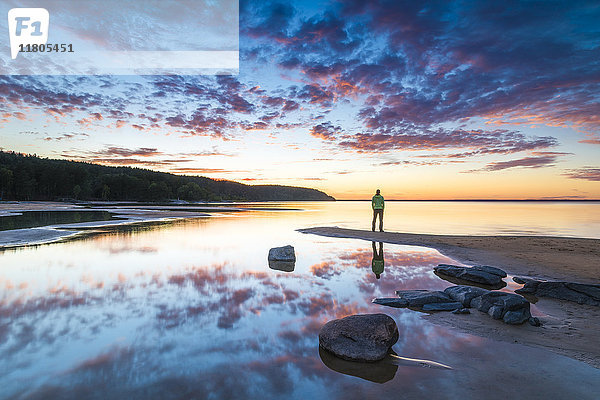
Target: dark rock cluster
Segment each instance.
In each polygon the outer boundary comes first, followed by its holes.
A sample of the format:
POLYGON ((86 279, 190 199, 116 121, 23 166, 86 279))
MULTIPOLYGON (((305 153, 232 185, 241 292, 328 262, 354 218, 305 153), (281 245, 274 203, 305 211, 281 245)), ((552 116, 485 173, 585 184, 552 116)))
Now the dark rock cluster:
POLYGON ((531 318, 529 302, 521 296, 516 294, 498 291, 492 291, 476 287, 459 285, 448 287, 443 291, 421 290, 408 290, 396 291, 398 298, 375 298, 372 303, 389 306, 417 308, 423 311, 452 311, 456 314, 464 314, 469 313, 468 308, 475 308, 490 315, 493 319, 500 319, 509 324, 521 324, 531 318))
POLYGON ((516 293, 534 295, 540 297, 548 297, 575 302, 579 304, 583 304, 596 306, 600 306, 600 285, 575 283, 571 282, 553 281, 540 281, 526 278, 516 277, 512 279, 518 283, 524 284, 523 288, 515 290, 516 293))
MULTIPOLYGON (((534 326, 540 326, 539 319, 531 315, 529 301, 519 294, 548 297, 576 302, 580 304, 600 306, 600 285, 553 281, 540 281, 528 278, 514 277, 513 281, 525 285, 513 293, 487 289, 471 285, 484 285, 489 288, 499 288, 506 284, 503 280, 507 275, 503 270, 494 267, 484 266, 467 267, 441 264, 434 268, 436 275, 452 277, 471 284, 450 286, 443 291, 429 290, 399 290, 395 292, 397 297, 373 299, 373 303, 390 307, 419 309, 425 312, 450 311, 456 314, 470 314, 469 308, 473 308, 507 324, 516 325, 526 322, 534 326)), ((320 348, 344 360, 374 362, 384 359, 391 352, 391 347, 398 339, 398 329, 393 319, 385 314, 367 314, 365 315, 354 315, 328 322, 321 329, 319 336, 320 348)), ((353 363, 343 367, 351 369, 351 375, 361 376, 353 363)))
POLYGON ((471 302, 473 299, 489 292, 488 290, 481 288, 469 286, 461 285, 452 286, 445 289, 444 292, 445 293, 454 300, 459 302, 465 307, 471 307, 471 302))
POLYGON ((531 318, 530 309, 530 304, 526 299, 519 295, 511 293, 496 291, 490 291, 490 292, 474 298, 471 302, 472 307, 486 313, 495 319, 501 319, 508 324, 521 324, 531 318))

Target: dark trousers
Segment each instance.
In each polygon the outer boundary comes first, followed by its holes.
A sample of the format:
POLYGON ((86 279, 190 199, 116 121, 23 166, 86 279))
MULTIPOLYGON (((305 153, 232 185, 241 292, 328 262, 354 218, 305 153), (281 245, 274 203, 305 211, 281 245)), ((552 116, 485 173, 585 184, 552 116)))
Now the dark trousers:
POLYGON ((374 209, 373 211, 372 230, 373 231, 375 231, 375 227, 377 216, 378 214, 379 216, 379 230, 382 231, 383 231, 383 209, 374 209))

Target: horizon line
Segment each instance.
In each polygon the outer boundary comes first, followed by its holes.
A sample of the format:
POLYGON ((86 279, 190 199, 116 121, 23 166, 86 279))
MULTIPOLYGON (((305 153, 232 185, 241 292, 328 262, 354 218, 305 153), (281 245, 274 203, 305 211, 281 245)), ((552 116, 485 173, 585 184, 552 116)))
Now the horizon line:
MULTIPOLYGON (((562 198, 550 199, 546 198, 538 199, 533 198, 531 199, 385 199, 385 201, 441 201, 445 202, 456 201, 462 201, 466 202, 471 201, 489 202, 512 201, 549 201, 547 202, 556 201, 585 201, 596 202, 600 201, 600 199, 560 199, 562 198)), ((337 199, 336 197, 335 201, 371 201, 368 199, 337 199)))

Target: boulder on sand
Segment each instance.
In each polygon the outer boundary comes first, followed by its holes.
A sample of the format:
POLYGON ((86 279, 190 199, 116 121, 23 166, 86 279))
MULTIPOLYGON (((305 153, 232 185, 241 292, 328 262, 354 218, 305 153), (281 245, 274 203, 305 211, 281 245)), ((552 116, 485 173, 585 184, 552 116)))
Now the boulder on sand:
POLYGON ((392 346, 399 338, 398 328, 394 320, 385 314, 359 314, 327 322, 321 329, 319 333, 319 343, 320 347, 332 353, 338 357, 346 360, 366 362, 374 362, 385 358, 392 346))
POLYGON ((474 270, 477 270, 481 271, 500 276, 502 278, 503 278, 507 277, 507 273, 503 270, 499 268, 490 266, 480 265, 482 266, 474 266, 470 267, 474 270))
POLYGON ((473 299, 489 292, 490 291, 482 288, 464 285, 460 285, 456 286, 452 286, 445 289, 444 293, 448 295, 452 300, 460 302, 465 307, 470 307, 473 299))
POLYGON ((475 298, 471 302, 471 306, 478 309, 480 311, 488 313, 493 319, 501 319, 508 324, 521 324, 526 321, 531 317, 530 310, 530 304, 526 299, 519 295, 511 293, 496 291, 491 291, 487 293, 475 298))
POLYGON ((512 279, 518 283, 524 283, 523 288, 515 290, 516 293, 523 294, 531 294, 540 297, 547 297, 570 301, 580 304, 585 304, 589 305, 600 306, 600 285, 588 284, 582 284, 569 282, 551 281, 541 281, 525 278, 516 277, 512 279))

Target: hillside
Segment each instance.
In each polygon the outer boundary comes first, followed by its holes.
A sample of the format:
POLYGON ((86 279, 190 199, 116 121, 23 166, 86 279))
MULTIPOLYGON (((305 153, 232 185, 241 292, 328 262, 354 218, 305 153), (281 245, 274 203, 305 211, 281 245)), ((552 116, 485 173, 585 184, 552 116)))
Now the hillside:
POLYGON ((181 176, 144 169, 127 167, 112 167, 80 162, 41 158, 34 155, 25 155, 17 153, 0 151, 0 200, 55 200, 63 198, 86 200, 141 201, 162 201, 170 199, 179 199, 191 201, 220 201, 225 200, 248 201, 262 201, 307 200, 318 201, 335 199, 320 191, 308 188, 273 185, 247 185, 236 182, 196 176, 181 176))

